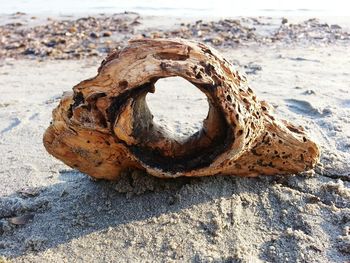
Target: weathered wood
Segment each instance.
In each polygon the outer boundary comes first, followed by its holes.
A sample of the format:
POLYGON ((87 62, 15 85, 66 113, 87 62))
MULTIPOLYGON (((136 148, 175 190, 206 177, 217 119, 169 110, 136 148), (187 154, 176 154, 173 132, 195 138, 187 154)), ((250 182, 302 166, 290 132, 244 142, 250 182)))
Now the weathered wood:
POLYGON ((133 41, 125 48, 108 56, 102 63, 96 77, 81 82, 73 88, 73 93, 66 93, 58 106, 53 112, 53 120, 44 136, 44 144, 48 152, 68 165, 97 178, 116 179, 125 168, 145 169, 151 175, 167 178, 182 176, 206 176, 220 174, 250 176, 295 173, 312 168, 319 159, 319 150, 316 144, 310 140, 301 127, 297 127, 286 121, 275 119, 270 106, 265 101, 259 101, 248 85, 245 77, 237 71, 216 51, 202 44, 183 40, 144 39, 133 41), (147 93, 154 91, 154 83, 159 79, 172 76, 181 76, 200 89, 208 97, 209 111, 201 130, 187 139, 181 140, 164 130, 154 122, 145 100, 147 93))

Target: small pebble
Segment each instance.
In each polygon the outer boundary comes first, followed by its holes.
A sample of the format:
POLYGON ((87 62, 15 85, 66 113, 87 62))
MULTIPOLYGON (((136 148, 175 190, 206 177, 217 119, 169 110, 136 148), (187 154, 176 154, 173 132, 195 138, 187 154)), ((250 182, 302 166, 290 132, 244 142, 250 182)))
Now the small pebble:
POLYGON ((283 18, 281 22, 283 24, 284 24, 288 23, 288 19, 287 18, 283 18))
POLYGON ((105 37, 110 37, 112 34, 112 32, 108 31, 105 32, 104 31, 102 36, 105 37))
POLYGON ((91 32, 90 35, 91 38, 99 38, 99 34, 95 32, 91 32))

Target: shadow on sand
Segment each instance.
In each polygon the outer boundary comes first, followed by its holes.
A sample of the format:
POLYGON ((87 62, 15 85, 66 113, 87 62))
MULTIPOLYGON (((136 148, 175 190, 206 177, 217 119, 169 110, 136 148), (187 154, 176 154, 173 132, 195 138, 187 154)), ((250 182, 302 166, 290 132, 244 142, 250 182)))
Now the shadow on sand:
MULTIPOLYGON (((215 209, 218 199, 230 200, 235 199, 236 203, 230 203, 240 207, 240 213, 231 215, 232 220, 229 232, 222 233, 236 242, 235 235, 241 231, 242 238, 254 238, 254 236, 246 236, 241 224, 246 223, 248 231, 251 223, 253 227, 258 227, 257 222, 261 222, 260 230, 256 230, 255 237, 264 238, 266 242, 261 243, 259 258, 269 260, 281 260, 284 256, 269 254, 270 247, 275 245, 277 250, 293 253, 292 258, 301 259, 301 255, 306 252, 313 256, 317 256, 323 248, 318 243, 317 238, 313 243, 290 234, 286 234, 287 229, 303 233, 306 237, 329 233, 329 225, 325 223, 331 215, 331 209, 327 207, 333 205, 334 196, 325 199, 321 191, 311 193, 315 190, 306 189, 308 184, 319 179, 302 177, 281 177, 275 176, 269 177, 245 178, 222 176, 218 176, 203 178, 179 178, 170 180, 158 179, 136 171, 124 175, 119 182, 93 181, 83 174, 72 170, 62 170, 59 175, 60 183, 40 188, 30 189, 24 192, 11 195, 0 199, 0 254, 11 258, 15 258, 28 253, 37 253, 60 245, 96 232, 108 231, 108 229, 169 214, 176 213, 195 206, 210 203, 207 209, 215 209), (310 203, 320 203, 320 216, 318 220, 319 225, 326 225, 325 231, 318 226, 313 224, 314 216, 300 209, 310 203), (9 218, 23 215, 33 215, 33 220, 22 225, 14 225, 9 223, 9 218), (247 219, 245 210, 253 216, 247 219), (274 239, 275 233, 280 233, 278 237, 274 239)), ((197 259, 198 255, 193 255, 193 261, 202 261, 197 259)), ((337 232, 341 228, 336 225, 337 232)), ((209 228, 202 231, 211 231, 209 228)), ((222 214, 223 218, 229 216, 222 214)), ((343 201, 346 208, 347 202, 343 201)))
POLYGON ((51 248, 89 234, 135 221, 140 221, 162 215, 176 212, 201 203, 206 203, 224 197, 229 197, 240 192, 242 188, 237 185, 237 180, 249 180, 258 184, 263 179, 259 178, 248 179, 231 177, 191 178, 179 178, 170 180, 160 179, 135 171, 126 175, 118 182, 96 181, 91 180, 85 175, 73 170, 61 170, 58 178, 63 182, 40 188, 28 189, 24 193, 17 193, 0 199, 0 233, 2 237, 0 244, 0 254, 13 258, 27 253, 38 252, 51 248), (33 220, 22 225, 9 224, 7 219, 24 215, 34 215, 33 220), (14 249, 10 244, 18 243, 14 249))

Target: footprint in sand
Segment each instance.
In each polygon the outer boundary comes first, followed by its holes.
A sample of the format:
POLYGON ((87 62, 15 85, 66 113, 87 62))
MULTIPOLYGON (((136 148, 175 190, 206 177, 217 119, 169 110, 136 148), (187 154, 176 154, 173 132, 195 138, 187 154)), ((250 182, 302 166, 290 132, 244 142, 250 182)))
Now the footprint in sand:
POLYGON ((8 126, 0 131, 0 134, 3 134, 9 132, 14 129, 20 125, 22 125, 26 124, 30 121, 33 121, 39 119, 40 115, 41 114, 37 112, 31 113, 30 112, 25 116, 21 116, 21 118, 15 117, 14 117, 9 120, 8 119, 9 124, 8 126))
POLYGON ((289 109, 290 110, 298 114, 305 115, 312 117, 316 117, 317 118, 326 116, 331 114, 331 112, 329 109, 325 109, 322 111, 319 109, 313 106, 310 102, 302 100, 294 99, 286 99, 287 104, 286 104, 289 109))
POLYGON ((347 108, 350 108, 350 100, 343 100, 342 103, 343 106, 347 108))
POLYGON ((29 120, 33 120, 38 119, 39 115, 39 113, 36 113, 32 114, 29 118, 29 120))
POLYGON ((0 108, 4 108, 7 107, 11 105, 10 103, 0 103, 0 108))
POLYGON ((18 119, 17 117, 12 119, 10 124, 9 125, 9 126, 4 129, 0 131, 0 134, 3 134, 13 129, 18 126, 21 122, 20 119, 18 119))
POLYGON ((11 101, 6 101, 0 102, 0 109, 3 108, 4 108, 15 105, 20 101, 16 100, 9 100, 11 101))

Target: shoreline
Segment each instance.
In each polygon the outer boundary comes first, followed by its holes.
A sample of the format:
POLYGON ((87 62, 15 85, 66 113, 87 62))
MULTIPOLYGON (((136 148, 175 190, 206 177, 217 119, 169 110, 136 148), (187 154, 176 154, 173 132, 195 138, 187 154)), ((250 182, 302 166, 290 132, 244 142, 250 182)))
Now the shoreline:
POLYGON ((76 59, 97 56, 101 57, 105 56, 113 50, 120 49, 127 44, 128 39, 147 38, 179 38, 192 39, 203 42, 220 50, 242 46, 266 45, 271 47, 278 46, 284 47, 293 46, 320 46, 334 43, 348 45, 350 41, 350 32, 337 24, 329 24, 315 18, 310 18, 296 23, 287 18, 257 17, 245 17, 208 20, 191 18, 187 19, 160 17, 144 17, 136 13, 90 16, 66 19, 39 18, 19 13, 14 15, 15 21, 4 20, 11 23, 0 24, 0 59, 6 57, 38 59, 48 58, 59 59, 76 59))

